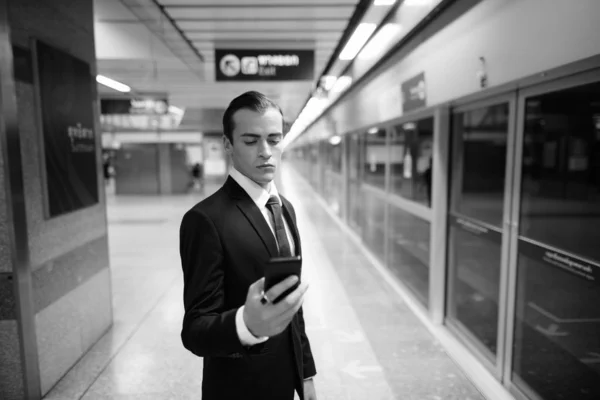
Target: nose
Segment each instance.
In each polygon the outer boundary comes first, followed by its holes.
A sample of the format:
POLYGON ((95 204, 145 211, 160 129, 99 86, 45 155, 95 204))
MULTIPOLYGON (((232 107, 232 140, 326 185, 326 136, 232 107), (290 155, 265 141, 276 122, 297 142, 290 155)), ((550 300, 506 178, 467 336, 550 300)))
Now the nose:
POLYGON ((259 150, 259 157, 260 157, 264 159, 268 159, 271 157, 272 153, 269 145, 268 145, 267 141, 260 141, 259 150))

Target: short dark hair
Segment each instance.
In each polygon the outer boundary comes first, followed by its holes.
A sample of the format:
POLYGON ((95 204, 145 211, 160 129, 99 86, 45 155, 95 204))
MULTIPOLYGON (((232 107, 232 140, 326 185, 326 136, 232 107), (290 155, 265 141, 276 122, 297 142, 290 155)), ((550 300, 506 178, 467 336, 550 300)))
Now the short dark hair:
POLYGON ((278 105, 263 94, 256 91, 249 91, 233 99, 226 110, 223 116, 223 132, 230 142, 233 143, 233 131, 235 127, 234 125, 233 116, 238 110, 245 109, 261 113, 263 113, 270 109, 276 109, 283 117, 283 113, 281 109, 278 105))

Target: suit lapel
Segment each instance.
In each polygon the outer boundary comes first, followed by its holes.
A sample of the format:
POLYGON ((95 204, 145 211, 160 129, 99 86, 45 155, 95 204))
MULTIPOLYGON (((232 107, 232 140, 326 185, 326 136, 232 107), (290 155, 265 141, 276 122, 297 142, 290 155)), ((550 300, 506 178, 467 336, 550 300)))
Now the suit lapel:
POLYGON ((278 251, 277 244, 274 236, 264 217, 254 202, 249 198, 247 199, 240 199, 237 204, 237 205, 253 227, 265 245, 271 257, 277 257, 278 251))
POLYGON ((237 206, 247 219, 263 242, 271 257, 277 257, 278 253, 278 247, 274 236, 263 215, 254 202, 239 184, 232 178, 229 176, 224 186, 226 190, 232 198, 236 199, 237 206))

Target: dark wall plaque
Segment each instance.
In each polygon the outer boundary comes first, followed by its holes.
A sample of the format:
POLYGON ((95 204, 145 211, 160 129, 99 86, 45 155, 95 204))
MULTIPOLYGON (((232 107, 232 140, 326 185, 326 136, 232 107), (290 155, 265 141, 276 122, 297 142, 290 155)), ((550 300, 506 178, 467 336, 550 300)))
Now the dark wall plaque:
POLYGON ((168 114, 169 104, 167 98, 159 98, 147 96, 139 96, 141 97, 122 99, 101 99, 101 115, 119 114, 142 115, 149 115, 168 114))
POLYGON ((96 135, 94 131, 93 94, 92 86, 95 80, 92 78, 89 64, 64 52, 39 41, 35 41, 41 112, 47 193, 47 207, 50 218, 56 216, 90 206, 98 202, 96 144, 96 135))
POLYGON ((426 106, 426 84, 424 71, 414 77, 406 81, 401 84, 402 98, 402 104, 403 112, 409 112, 426 106))

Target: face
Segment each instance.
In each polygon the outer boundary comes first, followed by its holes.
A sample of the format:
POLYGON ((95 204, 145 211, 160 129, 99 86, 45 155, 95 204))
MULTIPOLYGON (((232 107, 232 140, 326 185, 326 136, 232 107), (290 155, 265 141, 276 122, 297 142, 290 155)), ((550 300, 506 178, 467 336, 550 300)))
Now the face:
POLYGON ((282 152, 283 126, 283 119, 278 110, 268 109, 264 114, 246 109, 240 109, 233 114, 234 130, 232 134, 233 144, 225 137, 224 142, 226 152, 231 156, 234 167, 241 173, 266 189, 270 183, 274 179, 276 170, 280 163, 282 152))

